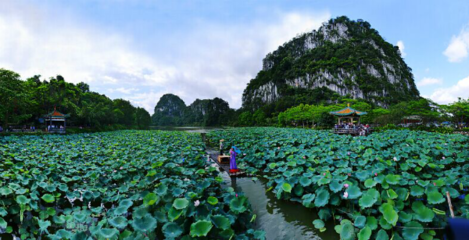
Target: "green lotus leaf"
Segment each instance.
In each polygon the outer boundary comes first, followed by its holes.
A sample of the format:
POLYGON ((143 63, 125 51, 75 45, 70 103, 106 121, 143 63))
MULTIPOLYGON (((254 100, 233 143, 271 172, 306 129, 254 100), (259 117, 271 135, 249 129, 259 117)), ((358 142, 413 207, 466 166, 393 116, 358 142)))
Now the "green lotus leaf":
POLYGON ((167 193, 167 189, 168 189, 166 185, 162 184, 158 186, 155 191, 156 191, 156 192, 159 196, 163 196, 167 193))
POLYGON ((4 196, 6 196, 14 192, 9 188, 5 187, 1 187, 0 190, 0 194, 4 196))
POLYGON ((330 190, 335 193, 336 193, 342 190, 343 188, 343 183, 342 185, 339 181, 335 180, 332 180, 330 184, 329 185, 330 190))
POLYGON ((241 196, 232 199, 229 204, 230 208, 230 210, 237 214, 245 212, 247 209, 247 198, 243 196, 241 196))
POLYGON ((398 218, 398 213, 395 211, 393 206, 389 203, 385 203, 380 207, 380 211, 382 212, 384 218, 387 222, 393 226, 395 226, 397 222, 398 218))
POLYGON ((318 219, 317 219, 313 221, 314 227, 317 229, 323 229, 325 225, 326 224, 322 221, 324 220, 318 219))
POLYGON ((433 219, 435 214, 434 213, 431 209, 426 207, 421 201, 417 201, 412 203, 412 210, 416 213, 415 215, 415 219, 421 222, 432 222, 433 219))
POLYGON ((39 229, 42 233, 47 232, 45 233, 49 233, 48 230, 48 226, 49 228, 51 226, 51 222, 50 221, 46 221, 38 220, 39 229))
POLYGON ((396 199, 398 196, 396 192, 392 189, 389 189, 385 192, 387 192, 387 195, 389 199, 396 199))
POLYGON ((141 218, 145 216, 148 212, 148 208, 143 205, 140 206, 136 208, 134 208, 133 215, 132 213, 133 218, 141 218))
POLYGON ((423 195, 424 193, 424 189, 422 187, 414 185, 414 186, 411 187, 410 191, 410 195, 415 197, 419 197, 423 195))
POLYGON ((132 200, 128 199, 126 199, 119 202, 119 207, 122 207, 126 209, 130 208, 133 204, 132 200))
POLYGON ((189 204, 189 201, 187 199, 183 198, 178 198, 174 200, 173 205, 172 205, 175 209, 180 210, 187 208, 189 204))
POLYGON ((196 222, 191 224, 190 229, 190 233, 191 237, 205 237, 209 233, 213 226, 211 222, 209 221, 200 220, 196 222))
POLYGON ((305 187, 309 186, 312 182, 312 180, 308 177, 304 177, 304 176, 300 178, 299 183, 304 187, 305 187))
POLYGON ((230 220, 228 218, 221 215, 216 215, 212 217, 211 218, 212 222, 215 226, 216 228, 224 230, 229 229, 231 226, 230 220))
POLYGON ((126 207, 121 207, 123 206, 119 207, 118 207, 114 209, 114 214, 117 215, 122 215, 128 212, 128 208, 126 207))
POLYGON ((81 223, 86 221, 88 216, 90 216, 84 211, 80 211, 82 212, 75 212, 73 215, 73 216, 76 221, 81 223))
POLYGON ((207 198, 207 202, 212 205, 216 205, 218 203, 218 199, 215 197, 211 196, 207 198))
POLYGON ((318 213, 318 215, 322 220, 326 221, 332 217, 330 210, 327 208, 321 208, 318 213))
POLYGON ((170 239, 174 239, 179 237, 183 232, 183 229, 177 223, 171 222, 167 222, 169 223, 164 224, 162 228, 162 231, 166 238, 170 239))
POLYGON ((409 222, 404 225, 405 227, 402 232, 402 236, 407 240, 417 240, 420 234, 424 232, 424 228, 423 227, 420 223, 414 221, 410 221, 412 222, 409 222))
POLYGON ((158 204, 159 200, 160 200, 159 196, 154 193, 149 193, 144 197, 143 201, 144 205, 149 206, 156 204, 158 204))
POLYGON ((347 191, 348 193, 348 198, 351 199, 355 199, 359 198, 362 194, 362 193, 359 187, 355 185, 354 185, 350 187, 349 187, 347 191))
POLYGON ((429 204, 437 204, 442 203, 446 200, 443 197, 443 195, 437 191, 432 191, 427 193, 427 200, 429 204))
POLYGON ((283 183, 282 186, 282 190, 285 192, 291 193, 292 188, 290 184, 288 183, 283 183))
POLYGON ((0 219, 0 228, 4 228, 3 229, 7 227, 7 223, 1 216, 0 219))
POLYGON ((398 216, 399 214, 399 221, 403 223, 406 223, 412 220, 412 214, 407 213, 404 211, 399 211, 398 216))
POLYGON ((271 163, 268 165, 270 169, 274 169, 277 165, 276 163, 271 163))
POLYGON ((71 232, 63 229, 61 229, 57 231, 56 235, 60 237, 60 239, 73 239, 71 238, 75 235, 71 232))
POLYGON ((376 236, 376 240, 389 240, 389 236, 386 232, 386 231, 382 229, 380 230, 379 230, 376 236))
POLYGON ((398 175, 389 174, 387 175, 386 175, 385 179, 388 184, 394 185, 398 184, 399 181, 401 177, 398 175))
POLYGON ((157 223, 156 219, 152 217, 152 215, 148 213, 143 217, 141 218, 133 219, 132 224, 133 229, 140 232, 148 232, 152 231, 156 228, 157 224, 157 223))
POLYGON ((8 213, 5 209, 4 207, 0 207, 0 217, 3 217, 7 215, 8 213))
POLYGON ((100 229, 97 235, 104 239, 111 239, 116 238, 116 240, 119 234, 119 231, 117 229, 111 228, 104 228, 100 229))
POLYGON ((355 229, 353 225, 349 222, 345 222, 347 223, 341 224, 340 237, 341 240, 354 240, 356 236, 355 233, 355 229))
POLYGON ((127 219, 125 217, 119 216, 114 218, 108 219, 108 221, 110 225, 119 229, 124 229, 127 225, 127 219))
POLYGON ((328 204, 330 195, 328 191, 324 189, 320 189, 322 190, 317 191, 317 195, 315 199, 314 204, 317 207, 322 207, 328 204))
POLYGON ((23 195, 18 195, 16 198, 16 202, 21 205, 24 205, 29 203, 30 201, 30 199, 29 199, 23 195))
POLYGON ((54 202, 55 201, 55 197, 52 195, 50 194, 46 194, 42 196, 41 199, 43 199, 45 202, 50 203, 54 202))
POLYGON ((183 211, 184 210, 178 210, 173 207, 168 211, 168 219, 172 222, 178 219, 181 215, 183 211))
POLYGON ((358 240, 369 240, 371 236, 372 232, 371 228, 368 226, 366 226, 362 229, 361 229, 357 236, 358 236, 358 240))
POLYGON ((366 217, 361 215, 359 217, 358 215, 355 219, 354 223, 355 227, 359 228, 363 228, 365 226, 366 222, 366 217))
POLYGON ((376 198, 370 194, 365 193, 359 200, 359 206, 364 209, 369 207, 373 206, 373 205, 377 200, 377 198, 376 198))
POLYGON ((372 179, 367 179, 364 183, 365 187, 368 188, 374 187, 377 183, 377 182, 372 179))
POLYGON ((366 226, 368 226, 372 231, 377 229, 378 225, 378 222, 375 217, 371 216, 369 216, 367 217, 366 226))
POLYGON ((304 189, 301 185, 297 184, 299 185, 295 185, 294 189, 293 187, 293 192, 295 195, 300 197, 303 196, 304 190, 304 189))

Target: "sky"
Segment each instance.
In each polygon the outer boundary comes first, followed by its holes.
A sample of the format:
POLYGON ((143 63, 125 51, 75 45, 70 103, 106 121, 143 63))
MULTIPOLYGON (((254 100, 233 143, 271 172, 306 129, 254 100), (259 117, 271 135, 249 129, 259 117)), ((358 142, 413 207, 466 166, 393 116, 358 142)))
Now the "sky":
POLYGON ((442 1, 438 0, 393 1, 387 0, 374 1, 348 0, 339 1, 327 0, 193 0, 189 1, 131 0, 0 0, 0 67, 18 72, 24 79, 40 74, 44 80, 59 74, 72 83, 87 82, 93 91, 105 94, 110 97, 126 99, 152 113, 157 102, 163 94, 170 93, 178 95, 189 105, 195 100, 219 97, 229 102, 231 108, 241 108, 243 90, 260 69, 264 56, 299 34, 317 29, 330 18, 341 16, 368 21, 385 40, 399 47, 404 60, 413 71, 416 84, 422 96, 444 104, 456 101, 458 97, 469 98, 469 0, 442 1))

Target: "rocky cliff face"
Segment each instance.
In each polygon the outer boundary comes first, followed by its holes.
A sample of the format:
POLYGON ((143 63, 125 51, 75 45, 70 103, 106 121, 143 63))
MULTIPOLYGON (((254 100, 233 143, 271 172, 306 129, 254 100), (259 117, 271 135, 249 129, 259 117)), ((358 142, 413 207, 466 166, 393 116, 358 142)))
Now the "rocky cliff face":
POLYGON ((183 100, 177 96, 172 94, 164 94, 160 99, 155 107, 153 116, 152 117, 152 121, 154 125, 163 126, 176 125, 174 126, 183 125, 183 119, 184 113, 186 109, 186 106, 183 100))
MULTIPOLYGON (((332 101, 334 96, 323 93, 324 99, 308 99, 308 92, 314 91, 333 92, 341 96, 364 99, 383 107, 401 101, 409 100, 418 98, 419 93, 416 88, 411 70, 402 59, 398 48, 386 42, 377 31, 371 28, 369 23, 361 20, 352 21, 345 17, 339 17, 324 24, 316 31, 306 33, 286 43, 275 51, 267 55, 263 60, 263 68, 253 80, 248 85, 243 94, 243 108, 254 110, 265 105, 276 103, 287 96, 301 92, 306 103, 317 103, 323 101, 332 101)), ((313 94, 309 96, 318 96, 313 94)))

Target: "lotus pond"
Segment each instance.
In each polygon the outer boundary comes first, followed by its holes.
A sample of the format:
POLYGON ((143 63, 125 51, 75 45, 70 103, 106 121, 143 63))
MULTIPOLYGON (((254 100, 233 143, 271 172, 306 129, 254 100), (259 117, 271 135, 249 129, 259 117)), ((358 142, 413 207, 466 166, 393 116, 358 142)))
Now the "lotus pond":
POLYGON ((59 136, 12 136, 0 138, 0 238, 19 237, 23 239, 90 239, 188 239, 196 238, 215 239, 262 239, 265 232, 252 230, 252 223, 255 219, 246 197, 230 188, 225 189, 220 186, 223 181, 216 168, 206 161, 205 148, 200 135, 181 132, 139 131, 119 131, 116 132, 59 136))
POLYGON ((317 211, 319 218, 310 223, 321 231, 326 231, 326 223, 334 222, 337 238, 346 239, 438 239, 451 213, 445 196, 448 191, 456 217, 469 218, 469 137, 455 134, 442 134, 412 131, 387 131, 373 134, 367 137, 357 137, 334 135, 327 131, 318 131, 298 129, 258 128, 246 128, 211 132, 206 135, 214 145, 221 139, 225 139, 225 146, 237 146, 242 152, 238 161, 238 167, 267 180, 268 190, 273 192, 278 199, 296 202, 317 211))

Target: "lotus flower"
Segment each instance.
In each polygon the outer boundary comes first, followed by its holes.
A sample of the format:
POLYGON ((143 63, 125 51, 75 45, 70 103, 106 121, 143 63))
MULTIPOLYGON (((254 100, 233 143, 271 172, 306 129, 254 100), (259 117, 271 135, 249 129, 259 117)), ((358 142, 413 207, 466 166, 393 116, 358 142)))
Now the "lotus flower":
POLYGON ((197 199, 194 203, 195 207, 199 206, 200 205, 200 201, 198 200, 197 199))
POLYGON ((444 160, 445 158, 443 155, 442 159, 444 160))
POLYGON ((323 173, 324 176, 326 176, 326 173, 323 173))
POLYGON ((346 174, 349 176, 351 176, 351 173, 346 174))
POLYGON ((395 157, 392 159, 395 161, 397 161, 397 158, 395 157))
POLYGON ((237 197, 238 197, 238 194, 234 195, 237 197))
POLYGON ((278 150, 280 150, 280 147, 278 147, 278 150))
POLYGON ((344 192, 344 193, 343 197, 346 198, 348 198, 348 192, 344 192))
POLYGON ((377 174, 379 173, 375 173, 375 176, 379 175, 377 174))
POLYGON ((120 167, 120 170, 124 169, 122 168, 124 167, 120 167))
POLYGON ((434 182, 433 185, 436 186, 436 182, 434 182))
POLYGON ((346 154, 350 156, 352 154, 350 152, 346 152, 348 153, 346 154))
POLYGON ((344 187, 347 188, 349 187, 349 184, 344 184, 344 187))

